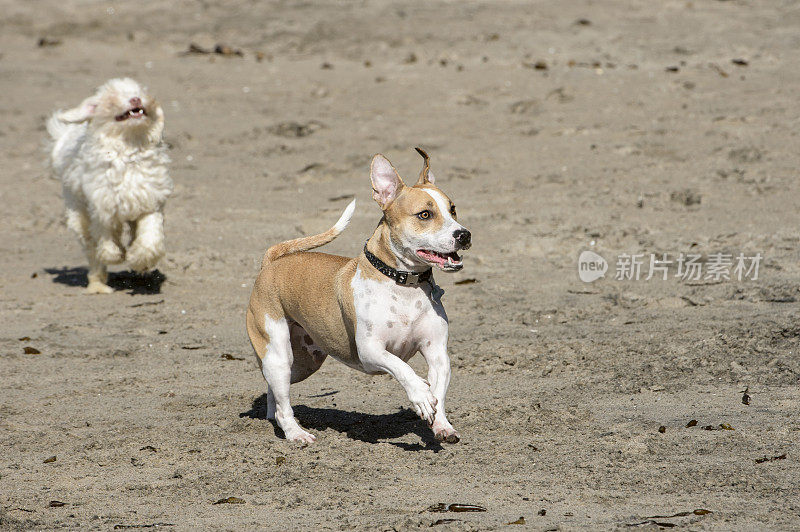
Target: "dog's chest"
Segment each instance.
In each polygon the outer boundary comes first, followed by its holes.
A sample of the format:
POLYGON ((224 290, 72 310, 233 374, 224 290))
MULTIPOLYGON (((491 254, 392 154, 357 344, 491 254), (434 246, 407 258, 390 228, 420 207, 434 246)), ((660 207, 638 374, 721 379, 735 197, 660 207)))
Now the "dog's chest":
POLYGON ((95 159, 96 170, 84 175, 83 192, 96 203, 101 203, 115 212, 116 217, 123 220, 134 220, 143 213, 152 212, 159 209, 170 195, 173 185, 168 173, 167 166, 169 159, 163 148, 159 146, 147 149, 128 149, 123 145, 111 144, 105 145, 101 156, 95 159))
POLYGON ((159 149, 150 149, 148 150, 129 150, 109 151, 105 153, 101 164, 107 167, 106 177, 108 184, 119 189, 126 189, 152 186, 160 180, 165 172, 167 161, 159 149))
POLYGON ((390 281, 379 281, 364 278, 357 274, 353 279, 354 303, 356 314, 356 336, 381 342, 388 351, 405 360, 414 355, 424 342, 441 332, 442 327, 446 327, 443 309, 438 299, 431 296, 431 287, 427 283, 416 286, 402 286, 390 281))

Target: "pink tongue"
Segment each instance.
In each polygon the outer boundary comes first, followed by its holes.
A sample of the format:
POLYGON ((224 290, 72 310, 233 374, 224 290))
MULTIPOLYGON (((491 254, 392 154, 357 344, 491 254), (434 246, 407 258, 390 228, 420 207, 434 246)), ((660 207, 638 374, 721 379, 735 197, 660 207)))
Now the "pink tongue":
POLYGON ((423 250, 419 250, 417 254, 428 260, 436 263, 442 265, 446 262, 446 258, 440 256, 423 250))

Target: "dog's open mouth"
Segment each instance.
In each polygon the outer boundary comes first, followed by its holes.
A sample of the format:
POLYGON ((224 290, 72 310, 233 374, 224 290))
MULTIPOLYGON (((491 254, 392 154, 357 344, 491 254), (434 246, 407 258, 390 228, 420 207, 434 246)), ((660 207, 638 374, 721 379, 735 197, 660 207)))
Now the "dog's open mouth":
POLYGON ((461 257, 456 252, 446 253, 441 253, 431 250, 423 250, 421 249, 416 252, 419 257, 430 263, 435 265, 441 269, 447 271, 457 271, 463 268, 463 263, 461 257))
POLYGON ((123 121, 127 120, 131 118, 141 118, 147 116, 145 109, 141 107, 135 107, 115 117, 116 121, 123 121))

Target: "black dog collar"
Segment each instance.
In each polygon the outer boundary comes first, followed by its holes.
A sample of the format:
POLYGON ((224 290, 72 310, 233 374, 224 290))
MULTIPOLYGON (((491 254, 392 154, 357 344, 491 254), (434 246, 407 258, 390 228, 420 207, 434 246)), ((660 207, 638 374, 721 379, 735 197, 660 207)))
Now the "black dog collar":
POLYGON ((401 285, 409 285, 416 284, 430 280, 432 275, 432 269, 430 268, 422 272, 414 272, 398 270, 391 267, 386 264, 373 254, 367 249, 367 245, 365 242, 364 252, 367 259, 377 270, 397 283, 401 285))

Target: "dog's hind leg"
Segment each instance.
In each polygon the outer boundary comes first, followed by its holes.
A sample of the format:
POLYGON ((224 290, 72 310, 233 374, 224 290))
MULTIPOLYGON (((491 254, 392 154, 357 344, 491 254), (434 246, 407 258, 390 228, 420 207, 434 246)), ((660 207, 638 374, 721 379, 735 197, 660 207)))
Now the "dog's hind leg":
POLYGON ((290 319, 288 322, 290 333, 290 338, 293 355, 293 362, 291 368, 291 384, 303 381, 319 369, 327 357, 327 354, 323 352, 321 348, 315 345, 312 339, 301 325, 290 319))
POLYGON ((274 319, 264 315, 264 330, 266 341, 264 353, 261 359, 261 369, 269 387, 268 396, 268 418, 274 411, 274 418, 279 426, 283 430, 287 440, 309 443, 313 442, 316 438, 302 428, 294 417, 290 401, 289 389, 292 381, 294 357, 290 337, 289 324, 285 317, 274 319))
MULTIPOLYGON (((255 317, 255 312, 249 307, 246 314, 246 327, 249 338, 258 362, 259 368, 263 371, 263 358, 265 357, 269 338, 262 325, 255 317)), ((268 388, 267 397, 267 419, 271 420, 275 420, 275 413, 276 409, 275 402, 275 398, 272 390, 268 388)))
MULTIPOLYGON (((293 384, 304 380, 314 373, 320 368, 327 356, 319 347, 314 344, 310 336, 306 333, 305 329, 296 322, 292 320, 288 320, 293 358, 291 369, 290 383, 293 384)), ((276 420, 276 401, 271 387, 267 394, 267 419, 276 420)))

